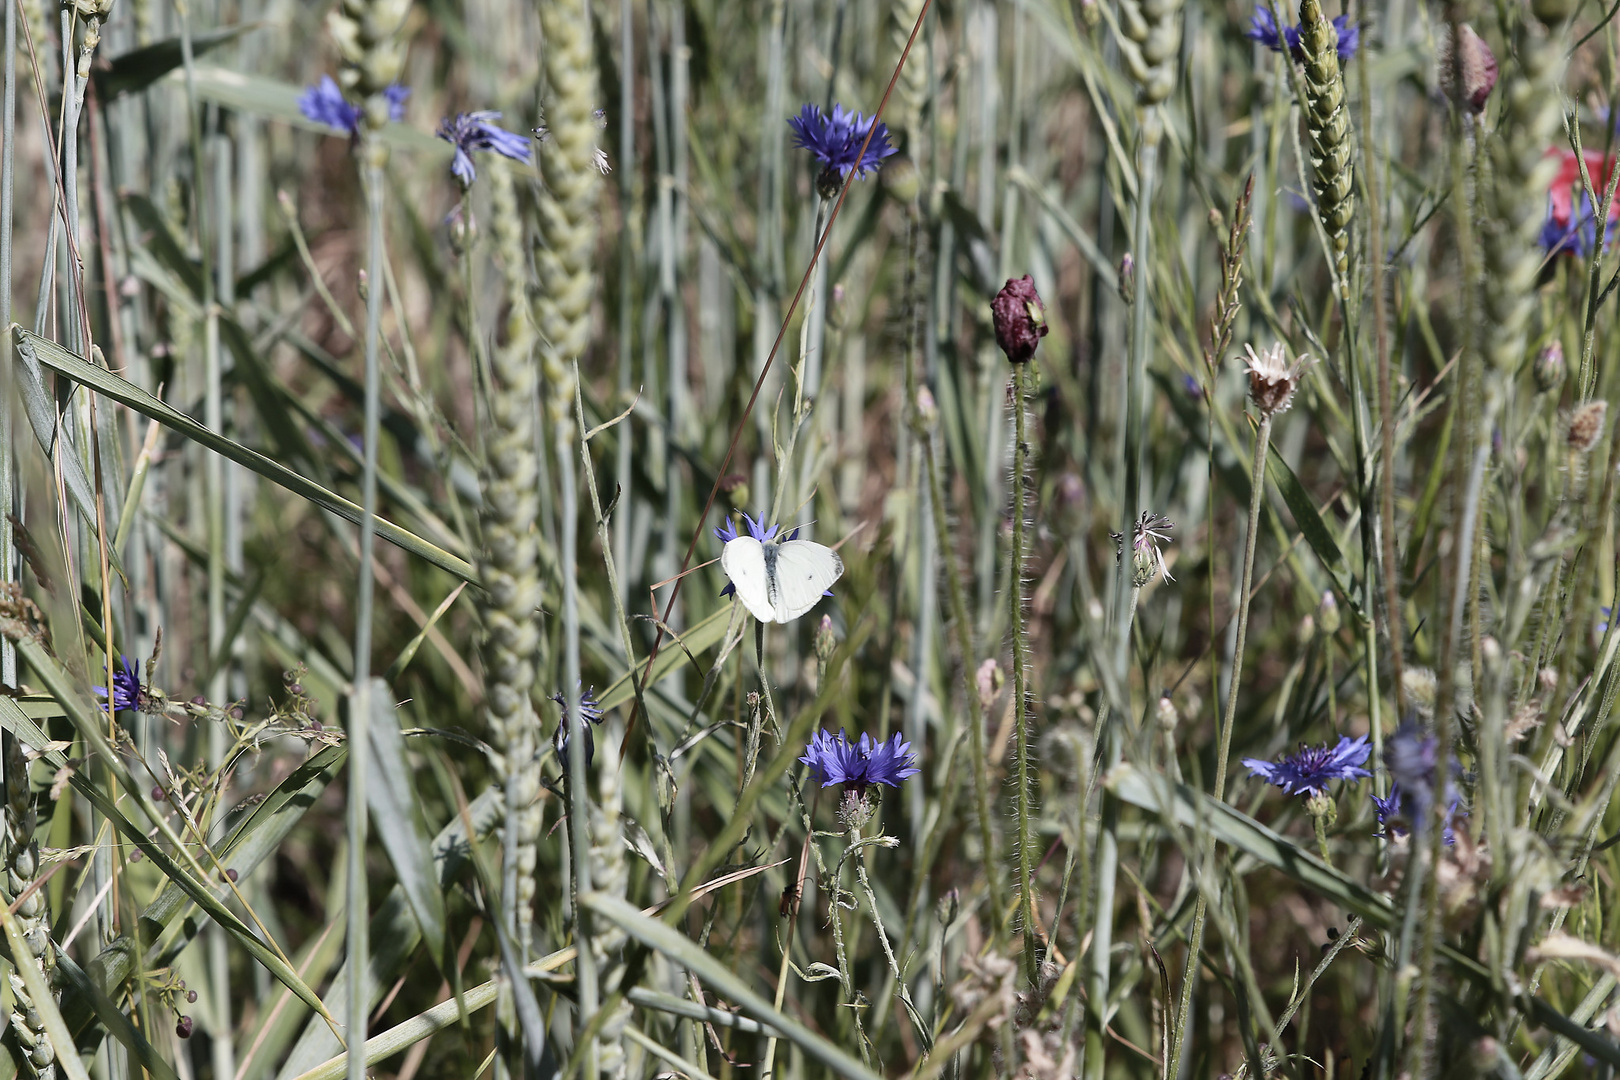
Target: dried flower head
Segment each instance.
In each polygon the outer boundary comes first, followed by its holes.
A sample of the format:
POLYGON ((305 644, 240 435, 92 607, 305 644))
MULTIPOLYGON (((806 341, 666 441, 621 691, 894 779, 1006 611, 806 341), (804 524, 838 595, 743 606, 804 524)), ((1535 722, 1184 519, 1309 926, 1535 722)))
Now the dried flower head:
POLYGON ((1003 288, 992 301, 992 314, 997 343, 1011 363, 1024 363, 1033 357, 1040 339, 1048 333, 1043 304, 1031 276, 1027 275, 1017 279, 1008 279, 1003 288))
POLYGON ((1244 345, 1247 355, 1246 370, 1249 376, 1251 398, 1264 416, 1272 416, 1284 412, 1290 407, 1304 371, 1313 361, 1311 357, 1303 355, 1289 363, 1283 343, 1277 342, 1262 353, 1257 354, 1251 345, 1244 345))
MULTIPOLYGON (((582 721, 581 727, 586 747, 586 762, 589 767, 594 761, 594 737, 591 725, 600 725, 605 715, 594 696, 594 687, 581 690, 579 701, 580 714, 582 721)), ((569 773, 568 745, 569 741, 569 725, 566 696, 560 691, 550 698, 562 707, 563 712, 554 735, 553 743, 565 778, 569 773)))
POLYGON ((1606 418, 1607 402, 1602 400, 1592 400, 1576 408, 1570 418, 1566 439, 1568 447, 1577 453, 1584 454, 1590 452, 1596 445, 1603 433, 1606 418))
MULTIPOLYGON (((1175 526, 1166 516, 1143 511, 1135 527, 1132 545, 1133 585, 1138 588, 1145 587, 1154 577, 1162 574, 1166 581, 1175 581, 1168 571, 1161 546, 1171 542, 1170 532, 1175 526)), ((1123 535, 1111 532, 1111 537, 1116 544, 1116 558, 1123 556, 1123 535)))

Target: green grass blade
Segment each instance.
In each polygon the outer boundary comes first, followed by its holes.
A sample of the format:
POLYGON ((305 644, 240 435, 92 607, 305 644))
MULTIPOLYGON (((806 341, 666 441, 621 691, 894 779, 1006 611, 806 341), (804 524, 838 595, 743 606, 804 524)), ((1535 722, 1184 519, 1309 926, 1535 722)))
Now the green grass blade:
MULTIPOLYGON (((363 514, 357 505, 263 455, 214 432, 131 383, 86 361, 59 345, 15 326, 14 338, 19 355, 35 357, 41 364, 125 405, 288 490, 358 525, 363 514)), ((477 584, 476 572, 471 564, 395 524, 380 518, 376 520, 377 535, 463 580, 477 584)))
POLYGON ((875 1080, 875 1075, 858 1060, 799 1022, 782 1014, 764 997, 756 992, 735 972, 696 943, 665 923, 643 914, 624 899, 596 892, 579 895, 580 905, 609 920, 627 934, 692 972, 709 988, 733 1002, 754 1019, 775 1029, 809 1055, 833 1070, 835 1074, 853 1080, 875 1080))

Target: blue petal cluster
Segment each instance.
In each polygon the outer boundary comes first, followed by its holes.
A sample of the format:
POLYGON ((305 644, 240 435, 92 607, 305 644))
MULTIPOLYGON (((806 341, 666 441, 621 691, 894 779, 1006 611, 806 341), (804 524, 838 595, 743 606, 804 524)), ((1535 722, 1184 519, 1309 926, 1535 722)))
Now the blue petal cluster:
MULTIPOLYGON (((1290 25, 1279 27, 1269 6, 1258 3, 1245 36, 1278 53, 1285 48, 1296 60, 1302 56, 1300 44, 1301 34, 1299 27, 1290 25)), ((1359 48, 1360 27, 1350 23, 1347 15, 1340 15, 1331 20, 1337 35, 1336 51, 1341 63, 1352 59, 1359 48)))
POLYGON ((847 178, 852 169, 860 179, 880 167, 884 159, 897 151, 890 143, 888 128, 874 117, 868 118, 859 113, 847 113, 840 104, 834 104, 830 116, 815 104, 805 104, 797 116, 789 118, 788 122, 795 134, 797 147, 807 149, 823 167, 847 178), (862 148, 875 124, 876 128, 863 155, 862 148))
MULTIPOLYGON (((1393 781, 1388 799, 1373 799, 1380 824, 1389 835, 1400 835, 1411 823, 1420 821, 1430 813, 1437 795, 1438 737, 1426 732, 1415 723, 1407 720, 1390 738, 1384 747, 1384 763, 1393 781)), ((1443 837, 1445 844, 1454 843, 1453 824, 1456 818, 1467 815, 1461 809, 1461 799, 1453 779, 1460 770, 1460 764, 1453 758, 1442 796, 1447 804, 1443 837)))
POLYGON ((897 732, 882 743, 863 733, 857 743, 850 743, 842 728, 836 736, 824 729, 815 733, 804 755, 797 760, 808 766, 812 778, 824 787, 842 784, 858 794, 874 783, 897 787, 901 781, 917 773, 916 758, 909 743, 897 732))
MULTIPOLYGON (((120 655, 120 669, 114 672, 112 700, 115 711, 139 710, 144 702, 144 692, 139 673, 139 659, 131 663, 126 656, 120 655)), ((107 687, 95 686, 93 691, 104 700, 107 696, 107 687)))
MULTIPOLYGON (((581 719, 585 722, 581 725, 586 747, 588 768, 594 763, 594 737, 592 726, 601 724, 604 713, 594 695, 594 687, 581 690, 579 702, 581 719)), ((563 712, 554 735, 553 744, 559 759, 564 776, 569 775, 567 702, 565 695, 560 691, 550 698, 562 707, 563 712)))
MULTIPOLYGON (((1550 210, 1538 238, 1543 248, 1550 256, 1566 252, 1581 258, 1589 257, 1596 248, 1596 214, 1590 199, 1583 190, 1580 195, 1578 204, 1567 221, 1560 223, 1556 212, 1550 210)), ((1605 247, 1610 243, 1609 233, 1614 230, 1615 225, 1612 221, 1605 231, 1605 247)))
MULTIPOLYGON (((1380 827, 1380 835, 1391 837, 1405 836, 1408 832, 1410 823, 1416 819, 1418 799, 1409 792, 1403 790, 1398 782, 1392 785, 1387 798, 1371 797, 1380 827)), ((1459 816, 1466 817, 1460 808, 1460 798, 1454 796, 1448 807, 1443 827, 1442 839, 1444 844, 1449 846, 1455 843, 1454 823, 1459 816)))
MULTIPOLYGON (((298 101, 299 110, 307 119, 351 136, 357 136, 363 112, 362 107, 346 100, 336 81, 329 75, 324 75, 318 83, 307 88, 298 101)), ((383 93, 389 107, 389 119, 395 123, 403 119, 405 102, 409 95, 408 88, 395 84, 386 88, 383 93)))
POLYGON ((473 111, 442 120, 436 134, 455 148, 450 170, 466 189, 476 180, 476 170, 471 154, 475 151, 492 151, 513 160, 528 163, 532 156, 532 147, 527 137, 507 131, 493 123, 503 115, 497 111, 473 111))
POLYGON ((1282 788, 1286 793, 1310 796, 1326 793, 1326 786, 1330 781, 1339 780, 1354 782, 1372 774, 1363 767, 1372 752, 1365 735, 1352 739, 1341 735, 1337 746, 1310 747, 1302 745, 1298 752, 1280 761, 1272 762, 1254 758, 1245 758, 1242 762, 1252 774, 1282 788))

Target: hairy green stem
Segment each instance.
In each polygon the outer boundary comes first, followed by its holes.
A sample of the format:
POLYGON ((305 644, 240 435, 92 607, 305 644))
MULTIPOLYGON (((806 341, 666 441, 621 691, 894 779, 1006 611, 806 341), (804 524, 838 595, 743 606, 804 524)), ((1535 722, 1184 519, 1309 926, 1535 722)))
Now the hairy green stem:
POLYGON ((1026 540, 1026 492, 1029 449, 1027 426, 1028 363, 1014 364, 1013 383, 1015 429, 1013 481, 1011 561, 1008 591, 1008 612, 1012 643, 1012 674, 1015 727, 1015 788, 1016 840, 1023 939, 1024 978, 1031 983, 1038 981, 1039 963, 1037 940, 1039 929, 1033 895, 1034 838, 1032 825, 1031 784, 1029 755, 1030 727, 1028 693, 1029 644, 1024 614, 1023 577, 1026 540))

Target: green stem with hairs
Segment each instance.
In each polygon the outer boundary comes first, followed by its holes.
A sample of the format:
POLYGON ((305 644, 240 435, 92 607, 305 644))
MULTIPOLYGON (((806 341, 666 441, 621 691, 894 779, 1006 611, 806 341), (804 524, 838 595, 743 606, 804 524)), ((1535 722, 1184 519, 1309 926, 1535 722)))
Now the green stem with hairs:
POLYGON ((1011 565, 1008 590, 1009 620, 1011 629, 1015 728, 1015 803, 1021 916, 1023 925, 1023 958, 1026 981, 1037 982, 1039 963, 1037 952, 1038 925, 1033 898, 1034 839, 1031 824, 1032 807, 1030 787, 1028 681, 1029 646, 1023 608, 1023 570, 1026 542, 1025 504, 1029 448, 1027 426, 1028 363, 1014 364, 1013 378, 1015 431, 1013 482, 1011 565))

